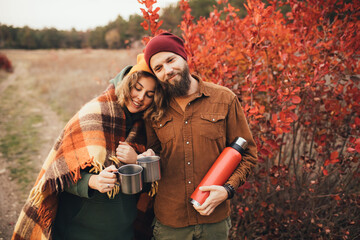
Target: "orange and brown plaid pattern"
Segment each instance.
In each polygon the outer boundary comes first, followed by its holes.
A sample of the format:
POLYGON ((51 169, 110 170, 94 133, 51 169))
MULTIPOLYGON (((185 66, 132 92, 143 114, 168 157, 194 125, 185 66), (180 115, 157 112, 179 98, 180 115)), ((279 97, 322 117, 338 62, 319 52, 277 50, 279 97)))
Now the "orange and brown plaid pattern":
POLYGON ((80 170, 89 167, 94 167, 97 173, 104 168, 114 163, 109 158, 115 154, 119 141, 126 141, 139 153, 145 151, 145 136, 142 121, 136 122, 127 138, 125 133, 126 125, 125 115, 121 107, 118 103, 115 93, 115 89, 112 84, 103 94, 84 105, 76 115, 67 123, 44 163, 33 188, 21 212, 14 231, 12 239, 51 239, 51 230, 52 224, 55 218, 58 204, 58 194, 68 185, 78 181, 81 177, 80 170))

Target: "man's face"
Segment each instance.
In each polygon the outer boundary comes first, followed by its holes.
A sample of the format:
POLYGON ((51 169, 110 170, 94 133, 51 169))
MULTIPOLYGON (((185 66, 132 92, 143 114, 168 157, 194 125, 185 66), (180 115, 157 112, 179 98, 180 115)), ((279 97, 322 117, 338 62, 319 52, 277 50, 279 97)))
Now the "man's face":
POLYGON ((180 56, 174 53, 170 52, 159 52, 151 57, 150 61, 150 65, 156 76, 160 81, 160 82, 163 87, 171 96, 176 97, 188 95, 187 94, 190 87, 190 76, 188 66, 186 61, 180 56))

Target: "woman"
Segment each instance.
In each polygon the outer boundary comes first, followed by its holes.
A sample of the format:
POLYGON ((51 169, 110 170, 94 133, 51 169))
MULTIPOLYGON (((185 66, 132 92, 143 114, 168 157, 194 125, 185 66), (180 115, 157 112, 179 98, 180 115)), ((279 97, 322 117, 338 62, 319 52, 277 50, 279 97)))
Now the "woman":
POLYGON ((105 92, 82 107, 78 113, 68 122, 46 160, 15 227, 13 239, 133 239, 133 233, 132 224, 136 216, 136 201, 135 196, 122 194, 116 182, 116 177, 114 173, 121 164, 132 163, 136 162, 137 155, 145 151, 145 134, 142 117, 154 120, 161 118, 164 111, 164 98, 162 89, 146 64, 141 53, 134 68, 126 67, 119 76, 115 78, 105 92))

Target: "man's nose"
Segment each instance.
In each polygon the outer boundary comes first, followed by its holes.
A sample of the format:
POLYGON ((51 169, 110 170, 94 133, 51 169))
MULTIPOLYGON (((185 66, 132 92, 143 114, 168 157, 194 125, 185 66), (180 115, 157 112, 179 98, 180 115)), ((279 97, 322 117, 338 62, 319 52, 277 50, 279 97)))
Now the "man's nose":
POLYGON ((167 75, 171 74, 173 71, 173 69, 170 65, 166 64, 164 66, 165 72, 167 75))

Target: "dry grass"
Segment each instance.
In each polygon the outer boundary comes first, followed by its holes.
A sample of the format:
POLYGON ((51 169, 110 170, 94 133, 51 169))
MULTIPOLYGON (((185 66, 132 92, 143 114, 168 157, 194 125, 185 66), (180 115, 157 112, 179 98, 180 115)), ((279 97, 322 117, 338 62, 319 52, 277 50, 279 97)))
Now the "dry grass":
POLYGON ((37 50, 33 51, 21 50, 5 50, 3 51, 13 63, 15 70, 20 76, 25 86, 34 88, 34 93, 39 94, 41 98, 50 104, 62 117, 65 120, 72 116, 82 105, 105 89, 109 80, 115 76, 123 67, 136 63, 136 55, 142 51, 140 49, 122 50, 93 50, 87 49, 85 50, 37 50))

